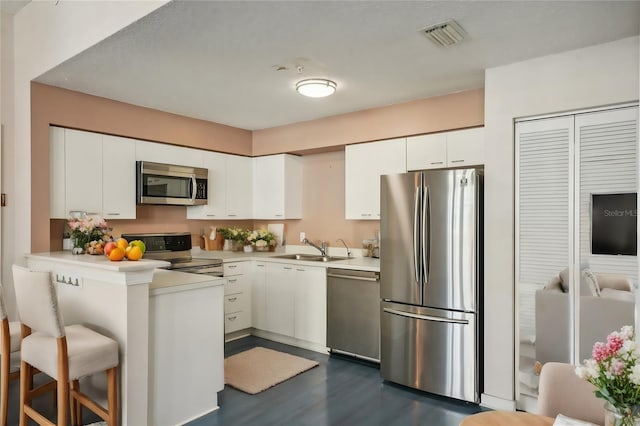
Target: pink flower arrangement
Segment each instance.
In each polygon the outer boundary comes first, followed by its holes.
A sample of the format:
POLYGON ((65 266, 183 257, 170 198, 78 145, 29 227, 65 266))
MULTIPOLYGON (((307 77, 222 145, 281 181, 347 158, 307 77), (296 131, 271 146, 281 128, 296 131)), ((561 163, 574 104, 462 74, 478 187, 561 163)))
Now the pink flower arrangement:
POLYGON ((70 232, 70 236, 73 241, 74 247, 84 250, 89 242, 103 240, 109 231, 106 221, 102 218, 98 216, 85 215, 80 218, 69 218, 67 222, 70 232))
POLYGON ((595 395, 609 403, 623 418, 621 425, 633 424, 633 417, 637 416, 640 405, 640 349, 634 339, 634 331, 632 326, 623 326, 620 331, 615 331, 608 335, 606 342, 595 342, 592 353, 592 359, 585 360, 582 364, 576 367, 576 374, 596 386, 595 395))

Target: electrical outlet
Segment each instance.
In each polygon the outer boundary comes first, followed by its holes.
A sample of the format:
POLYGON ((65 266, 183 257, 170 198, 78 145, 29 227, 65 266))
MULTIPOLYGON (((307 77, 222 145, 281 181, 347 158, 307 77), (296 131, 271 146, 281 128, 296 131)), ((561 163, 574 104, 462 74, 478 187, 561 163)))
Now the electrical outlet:
POLYGON ((300 242, 303 242, 304 241, 306 237, 306 233, 304 232, 300 232, 300 242))

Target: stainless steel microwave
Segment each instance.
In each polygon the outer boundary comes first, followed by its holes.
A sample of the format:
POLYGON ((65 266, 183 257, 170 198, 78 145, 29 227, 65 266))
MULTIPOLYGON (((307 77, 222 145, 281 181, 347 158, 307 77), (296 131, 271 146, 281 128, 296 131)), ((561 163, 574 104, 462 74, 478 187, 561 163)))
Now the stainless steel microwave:
POLYGON ((149 162, 145 161, 137 161, 136 188, 137 204, 184 205, 200 205, 207 204, 208 184, 208 169, 149 162))

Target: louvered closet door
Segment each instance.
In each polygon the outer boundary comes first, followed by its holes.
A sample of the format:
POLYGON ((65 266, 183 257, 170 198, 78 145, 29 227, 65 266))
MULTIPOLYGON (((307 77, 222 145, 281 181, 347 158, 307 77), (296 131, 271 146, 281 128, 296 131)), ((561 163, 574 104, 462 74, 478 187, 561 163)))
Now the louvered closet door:
MULTIPOLYGON (((591 240, 592 230, 592 194, 603 194, 636 193, 638 188, 637 158, 638 142, 638 107, 576 115, 575 121, 576 153, 576 191, 579 191, 579 225, 576 231, 579 236, 580 264, 587 265, 595 273, 610 273, 624 275, 636 285, 638 281, 638 269, 637 256, 608 254, 592 254, 591 240)), ((626 324, 633 324, 633 304, 621 304, 611 309, 601 297, 600 304, 595 305, 586 303, 586 299, 581 298, 580 323, 580 338, 579 359, 589 358, 593 344, 597 341, 604 341, 608 333, 626 324)))
MULTIPOLYGON (((535 317, 535 291, 543 287, 555 276, 570 263, 570 242, 572 199, 572 169, 571 165, 574 123, 572 117, 555 118, 516 123, 516 274, 519 302, 518 307, 520 341, 536 342, 535 317)), ((529 353, 529 357, 536 359, 535 354, 529 353)))

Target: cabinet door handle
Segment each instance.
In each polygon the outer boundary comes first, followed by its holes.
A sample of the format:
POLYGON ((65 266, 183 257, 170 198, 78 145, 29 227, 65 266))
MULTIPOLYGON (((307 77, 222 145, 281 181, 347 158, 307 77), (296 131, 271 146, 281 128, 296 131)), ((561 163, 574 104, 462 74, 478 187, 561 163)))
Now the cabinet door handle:
POLYGON ((226 216, 231 217, 235 217, 238 215, 236 214, 229 214, 226 216))
POLYGON ((460 163, 466 161, 463 159, 459 159, 461 160, 451 160, 451 163, 460 163))
POLYGON ((238 279, 228 279, 228 283, 235 283, 237 280, 238 279))
POLYGON ((263 267, 266 265, 262 264, 256 264, 257 267, 263 267))
POLYGON ((283 269, 287 270, 291 270, 293 268, 291 267, 283 267, 283 269))
POLYGON ((296 271, 302 272, 306 271, 303 269, 296 269, 296 271))
POLYGON ((364 217, 369 217, 373 215, 369 213, 368 213, 362 213, 361 216, 364 217))
POLYGON ((437 162, 432 162, 429 164, 436 165, 441 165, 445 163, 441 161, 437 162))
POLYGON ((227 317, 229 321, 234 321, 237 317, 238 316, 235 316, 231 317, 227 317))
POLYGON ((121 214, 119 213, 107 213, 107 215, 112 216, 118 216, 121 214))
POLYGON ((277 217, 281 217, 284 215, 280 214, 276 214, 273 216, 277 217))
POLYGON ((216 217, 216 215, 214 214, 206 214, 207 217, 216 217))
POLYGON ((228 301, 231 302, 235 302, 237 299, 237 297, 231 297, 233 298, 228 298, 228 301))
POLYGON ((229 270, 230 269, 233 269, 237 267, 237 265, 228 265, 229 270))

